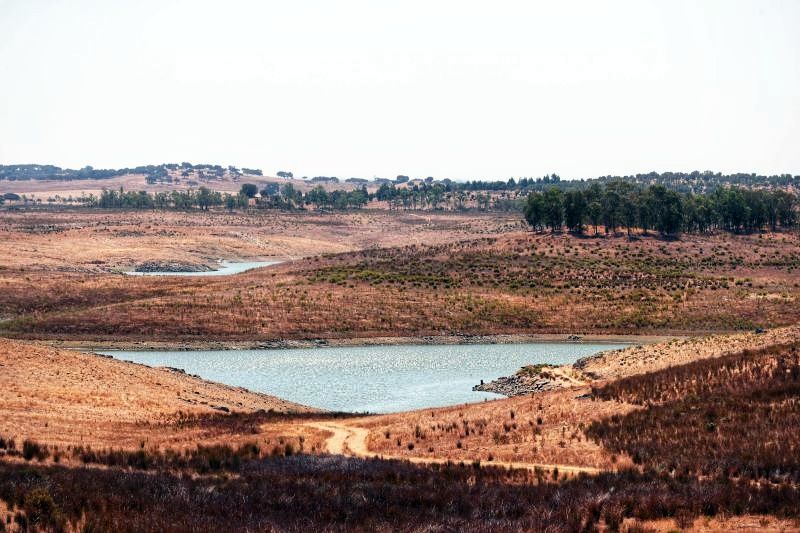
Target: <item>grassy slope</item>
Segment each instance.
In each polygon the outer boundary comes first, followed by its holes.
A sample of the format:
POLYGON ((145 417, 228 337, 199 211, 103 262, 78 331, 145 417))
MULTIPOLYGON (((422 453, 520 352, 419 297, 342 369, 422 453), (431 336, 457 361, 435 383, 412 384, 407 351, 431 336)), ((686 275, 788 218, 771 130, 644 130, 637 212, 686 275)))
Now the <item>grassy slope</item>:
MULTIPOLYGON (((742 525, 796 527, 800 498, 796 482, 782 474, 797 472, 796 435, 796 396, 775 395, 771 385, 797 379, 797 352, 788 346, 703 361, 637 376, 649 363, 630 366, 634 376, 613 384, 595 400, 576 398, 589 387, 580 387, 528 397, 350 421, 373 430, 372 449, 396 455, 399 450, 450 457, 467 465, 417 466, 398 462, 301 455, 290 459, 280 441, 312 453, 319 452, 319 436, 311 435, 303 414, 291 419, 269 414, 184 416, 175 424, 166 423, 148 428, 162 449, 185 446, 179 455, 152 450, 94 453, 61 447, 63 467, 52 464, 52 459, 21 465, 17 455, 0 459, 0 514, 44 524, 77 526, 85 520, 99 528, 192 530, 197 529, 304 529, 323 525, 364 531, 401 524, 422 528, 433 525, 464 530, 500 530, 539 529, 574 531, 599 523, 613 528, 623 521, 655 526, 664 531, 693 524, 723 531, 742 525), (759 475, 741 478, 744 467, 721 475, 708 468, 698 478, 690 467, 681 476, 652 470, 611 472, 594 477, 572 477, 552 483, 553 474, 485 468, 490 459, 533 457, 619 468, 630 464, 625 453, 634 445, 647 466, 661 467, 659 458, 648 455, 675 423, 680 420, 680 430, 671 432, 673 450, 691 450, 676 457, 681 460, 720 454, 731 464, 743 464, 761 434, 780 435, 781 473, 759 465, 759 475), (745 422, 749 437, 739 448, 728 424, 750 411, 736 402, 753 399, 762 406, 793 413, 789 427, 782 416, 753 417, 745 422), (693 402, 709 401, 697 416, 677 417, 673 411, 686 409, 673 396, 694 393, 693 402), (707 407, 711 406, 723 439, 709 439, 707 407), (234 448, 190 448, 197 442, 233 444, 234 448), (710 396, 698 389, 698 376, 709 375, 710 396), (737 400, 731 401, 730 380, 736 379, 737 400), (71 468, 77 459, 89 463, 89 467, 71 468), (473 458, 482 460, 480 470, 468 464, 473 458)), ((31 380, 13 379, 19 388, 8 397, 16 402, 32 402, 28 413, 59 418, 54 402, 69 412, 77 403, 92 413, 129 401, 130 390, 120 387, 79 397, 51 393, 47 407, 37 397, 40 386, 31 380)), ((51 383, 73 381, 56 362, 71 354, 45 349, 12 361, 19 374, 46 364, 62 370, 54 375, 43 373, 51 383)), ((106 382, 105 365, 117 366, 123 374, 138 367, 87 355, 83 380, 89 391, 106 382)), ((793 327, 776 336, 737 336, 735 341, 718 340, 730 349, 765 339, 773 344, 798 335, 793 327)), ((175 403, 164 406, 152 402, 141 410, 141 416, 173 410, 175 403)), ((50 431, 42 418, 26 436, 36 438, 50 431)), ((667 361, 670 350, 687 347, 673 342, 658 346, 667 361)), ((72 418, 73 428, 87 428, 86 420, 72 418)), ((698 347, 707 347, 714 339, 698 339, 698 347)), ((23 351, 25 344, 5 341, 7 345, 23 351)))
POLYGON ((167 369, 149 367, 94 355, 56 349, 29 343, 0 339, 0 435, 21 442, 26 438, 34 438, 45 443, 60 445, 78 444, 92 446, 135 446, 144 441, 150 446, 165 443, 173 445, 214 437, 213 432, 182 426, 177 422, 185 417, 222 415, 221 407, 233 411, 309 412, 313 409, 274 397, 208 381, 167 369))
POLYGON ((600 239, 512 232, 486 237, 435 244, 376 249, 310 258, 233 277, 209 279, 146 279, 107 275, 0 272, 0 284, 4 284, 0 303, 11 318, 0 326, 4 335, 37 338, 162 340, 252 340, 286 338, 404 336, 462 333, 690 333, 739 330, 790 324, 800 320, 800 238, 795 234, 687 236, 676 242, 647 237, 632 241, 623 237, 600 239))

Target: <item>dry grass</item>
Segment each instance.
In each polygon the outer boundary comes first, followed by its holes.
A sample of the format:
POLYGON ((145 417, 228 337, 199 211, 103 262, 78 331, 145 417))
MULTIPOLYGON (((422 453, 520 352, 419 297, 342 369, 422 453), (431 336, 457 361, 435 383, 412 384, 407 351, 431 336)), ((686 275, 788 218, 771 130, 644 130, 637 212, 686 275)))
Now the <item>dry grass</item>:
MULTIPOLYGON (((371 212, 341 215, 288 214, 108 213, 96 212, 3 213, 0 227, 0 322, 5 334, 54 339, 205 340, 412 335, 459 332, 482 333, 547 332, 626 333, 705 332, 797 323, 800 318, 798 276, 800 244, 797 234, 686 236, 680 241, 575 238, 518 232, 517 221, 492 215, 477 218, 443 214, 424 217, 371 212), (175 259, 202 264, 220 258, 306 257, 325 252, 341 254, 307 259, 230 278, 133 278, 108 272, 146 260, 175 259)), ((200 445, 257 443, 264 450, 286 443, 311 454, 324 451, 327 433, 304 423, 311 416, 226 415, 218 407, 240 412, 309 410, 279 399, 205 381, 181 373, 0 338, 0 438, 35 439, 52 450, 78 446, 106 449, 186 450, 200 445)), ((585 385, 525 397, 350 420, 346 423, 368 428, 370 450, 390 456, 443 458, 467 462, 528 462, 621 469, 633 463, 623 451, 616 455, 584 435, 590 423, 613 416, 637 416, 644 407, 582 397, 592 389, 585 385)), ((799 340, 799 325, 763 333, 694 338, 606 353, 579 366, 585 378, 604 381, 749 349, 799 340)), ((698 478, 691 492, 674 479, 644 477, 630 484, 621 472, 613 498, 630 488, 630 494, 606 506, 609 477, 578 478, 554 489, 553 503, 568 501, 558 495, 566 489, 593 502, 606 521, 626 503, 660 508, 656 485, 675 484, 682 498, 674 497, 667 512, 633 514, 639 518, 669 516, 707 493, 726 498, 732 488, 721 482, 708 492, 698 478)), ((407 486, 387 481, 408 469, 410 494, 418 501, 425 479, 439 479, 436 468, 423 475, 407 465, 366 462, 361 467, 378 471, 377 494, 407 486)), ((700 519, 693 510, 694 527, 708 530, 758 526, 791 527, 792 523, 758 516, 700 519)), ((247 497, 265 493, 250 486, 233 487, 244 478, 212 480, 200 477, 197 502, 206 502, 209 493, 247 497)), ((347 502, 363 502, 363 486, 345 464, 326 487, 327 494, 355 484, 347 502)), ((263 481, 265 490, 283 482, 273 502, 296 492, 280 463, 276 474, 263 481)), ((195 477, 177 478, 164 471, 157 480, 182 491, 195 477)), ((742 485, 733 503, 756 497, 778 499, 742 485)), ((49 474, 68 485, 86 472, 53 470, 49 474)), ((473 477, 457 468, 466 492, 475 498, 473 477)), ((299 476, 310 490, 320 482, 317 470, 299 476)), ((639 523, 660 530, 674 527, 676 519, 639 523)), ((482 490, 514 491, 516 484, 481 484, 482 490)), ((493 511, 519 499, 499 495, 493 511)), ((94 470, 89 477, 118 476, 118 470, 94 470)), ((227 511, 234 507, 224 500, 217 508, 227 511)), ((522 486, 519 497, 533 490, 522 486)))
POLYGON ((623 414, 633 410, 634 406, 611 402, 597 402, 578 398, 590 391, 587 387, 583 387, 488 402, 379 416, 351 423, 370 428, 369 450, 391 456, 412 457, 433 457, 469 462, 477 460, 489 464, 493 461, 573 465, 613 469, 632 465, 626 457, 613 455, 585 437, 582 430, 592 421, 613 414, 623 414))
POLYGON ((313 409, 274 397, 203 380, 180 372, 162 368, 153 368, 95 355, 0 339, 0 436, 14 439, 19 446, 28 437, 49 446, 75 446, 137 448, 144 443, 147 448, 195 446, 198 442, 215 443, 223 440, 227 443, 272 439, 305 436, 309 438, 308 447, 321 448, 323 434, 299 429, 290 421, 266 425, 254 434, 228 434, 223 426, 185 423, 197 416, 226 417, 221 407, 233 412, 275 411, 282 413, 309 413, 313 409))
POLYGON ((748 350, 716 358, 698 360, 691 363, 617 380, 594 390, 595 398, 633 403, 646 408, 621 416, 614 416, 591 424, 585 433, 608 449, 626 451, 636 464, 681 475, 730 477, 794 485, 800 484, 800 467, 797 436, 800 432, 800 340, 790 344, 778 344, 757 350, 748 350))
POLYGON ((776 345, 800 341, 800 325, 796 325, 767 331, 760 334, 752 332, 720 336, 708 336, 684 339, 677 339, 655 344, 636 346, 618 350, 606 351, 583 360, 576 365, 586 378, 603 381, 652 372, 704 359, 708 359, 741 352, 743 350, 754 350, 776 345))
MULTIPOLYGON (((390 456, 447 458, 456 461, 490 460, 572 465, 614 469, 632 465, 630 457, 622 453, 617 455, 587 437, 584 432, 592 423, 616 415, 624 415, 640 410, 641 406, 610 399, 590 398, 591 388, 585 385, 531 395, 465 405, 385 415, 346 422, 371 430, 367 441, 370 450, 390 456)), ((604 352, 588 360, 575 375, 589 381, 594 377, 594 386, 622 377, 638 375, 701 360, 800 341, 800 326, 793 326, 759 334, 749 333, 676 340, 604 352)), ((571 365, 562 370, 575 371, 571 365)))
POLYGON ((0 211, 0 268, 7 270, 92 273, 99 273, 131 268, 138 263, 149 260, 177 260, 189 263, 210 264, 220 259, 294 259, 318 254, 342 252, 410 243, 439 243, 479 234, 494 235, 523 225, 514 216, 437 214, 423 216, 376 211, 325 214, 304 212, 299 213, 254 211, 249 213, 150 211, 42 210, 38 211, 0 211))
MULTIPOLYGON (((747 533, 758 532, 763 533, 767 532, 782 533, 796 532, 800 531, 800 522, 796 519, 782 519, 767 515, 745 515, 739 516, 700 517, 681 520, 681 525, 685 526, 685 522, 691 523, 690 527, 682 529, 696 533, 737 532, 747 533)), ((633 519, 626 519, 620 531, 631 531, 631 528, 639 528, 632 531, 651 531, 655 533, 671 533, 682 530, 676 519, 666 519, 642 521, 633 519)))
MULTIPOLYGON (((238 446, 255 443, 263 455, 235 462, 230 475, 185 469, 180 475, 169 465, 150 464, 146 475, 134 471, 142 466, 110 466, 99 468, 52 468, 52 459, 23 466, 19 457, 0 461, 6 481, 2 493, 23 502, 43 486, 72 524, 131 516, 127 507, 96 506, 111 489, 127 505, 136 500, 137 521, 152 519, 176 529, 220 523, 255 529, 278 523, 299 528, 298 516, 310 517, 315 524, 356 523, 369 530, 377 524, 369 520, 406 522, 414 517, 423 524, 437 524, 458 502, 457 509, 476 509, 448 524, 501 525, 500 530, 526 528, 572 531, 592 521, 607 526, 622 522, 622 529, 666 531, 690 526, 702 531, 775 528, 791 530, 795 526, 797 489, 733 483, 729 480, 685 478, 623 471, 632 463, 625 454, 616 456, 584 436, 583 428, 602 417, 640 413, 641 406, 582 397, 590 387, 580 387, 503 400, 351 420, 346 423, 370 429, 369 449, 390 456, 446 458, 465 462, 520 461, 617 469, 622 472, 589 477, 559 475, 560 485, 549 485, 553 472, 531 473, 447 465, 420 467, 405 463, 370 461, 329 457, 265 458, 263 454, 286 443, 311 454, 323 451, 327 434, 305 423, 324 415, 299 415, 281 421, 279 415, 223 415, 208 407, 211 402, 250 412, 272 405, 301 409, 270 398, 207 382, 175 372, 9 340, 0 340, 0 436, 22 439, 33 438, 62 453, 61 465, 81 464, 83 453, 71 456, 69 446, 90 446, 99 452, 97 461, 105 465, 108 448, 145 449, 150 457, 192 462, 190 453, 158 455, 157 450, 192 451, 197 444, 238 446), (178 494, 193 511, 179 519, 163 510, 164 494, 178 494), (407 514, 384 515, 387 503, 407 514), (330 514, 328 509, 347 510, 347 516, 330 514), (269 506, 257 500, 267 493, 269 506)), ((792 327, 772 334, 701 339, 702 346, 750 347, 796 334, 792 327)), ((36 517, 37 507, 18 504, 13 517, 36 517)), ((672 342, 659 346, 664 353, 683 345, 672 342)), ((13 514, 6 508, 0 508, 0 517, 13 514)), ((209 452, 198 451, 200 464, 209 452)))
MULTIPOLYGON (((7 321, 0 328, 8 336, 45 339, 160 341, 246 340, 519 333, 648 334, 700 334, 785 325, 800 322, 800 286, 796 269, 800 267, 800 238, 795 234, 685 236, 680 242, 645 238, 633 243, 624 238, 597 239, 512 232, 514 225, 503 217, 416 216, 372 213, 343 215, 287 215, 270 226, 272 244, 262 247, 263 256, 279 256, 279 241, 296 238, 303 228, 311 231, 299 254, 345 248, 362 251, 311 257, 233 277, 205 278, 142 278, 74 272, 52 273, 77 259, 69 235, 41 235, 51 248, 45 249, 15 229, 14 238, 6 241, 9 267, 0 272, 0 306, 7 321), (431 243, 374 249, 376 243, 390 245, 415 240, 431 243), (483 233, 487 236, 465 239, 465 234, 483 233), (44 257, 39 267, 32 267, 35 257, 44 257)), ((226 237, 218 237, 221 214, 212 214, 212 229, 182 227, 187 240, 145 236, 142 247, 135 250, 139 260, 170 257, 192 261, 209 261, 203 242, 215 242, 214 257, 225 256, 226 237), (171 241, 166 250, 147 252, 171 241)), ((81 261, 107 261, 94 270, 136 261, 131 254, 123 261, 106 241, 98 242, 96 255, 106 258, 81 261)), ((253 257, 254 249, 240 246, 239 256, 253 257)), ((109 229, 74 230, 78 236, 109 229)), ((243 223, 244 217, 232 214, 231 223, 243 223)), ((147 232, 161 226, 150 223, 147 232)), ((204 220, 189 218, 183 224, 204 220)))

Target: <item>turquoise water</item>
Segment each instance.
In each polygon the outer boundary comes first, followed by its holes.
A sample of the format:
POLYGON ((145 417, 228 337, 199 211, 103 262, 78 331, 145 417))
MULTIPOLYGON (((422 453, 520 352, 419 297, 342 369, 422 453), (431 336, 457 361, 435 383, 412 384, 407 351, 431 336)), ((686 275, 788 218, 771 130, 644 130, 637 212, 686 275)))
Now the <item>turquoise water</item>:
POLYGON ((129 275, 152 276, 220 276, 237 274, 249 270, 273 265, 281 263, 283 261, 258 261, 254 262, 222 262, 216 270, 197 272, 170 272, 166 271, 160 272, 141 272, 129 271, 124 273, 129 275))
POLYGON ((624 347, 617 344, 560 343, 525 344, 386 346, 257 350, 189 351, 110 351, 102 353, 148 365, 177 367, 206 379, 273 395, 300 403, 330 410, 383 413, 480 401, 501 396, 490 393, 471 391, 473 385, 512 374, 524 365, 540 363, 566 364, 596 352, 624 347))

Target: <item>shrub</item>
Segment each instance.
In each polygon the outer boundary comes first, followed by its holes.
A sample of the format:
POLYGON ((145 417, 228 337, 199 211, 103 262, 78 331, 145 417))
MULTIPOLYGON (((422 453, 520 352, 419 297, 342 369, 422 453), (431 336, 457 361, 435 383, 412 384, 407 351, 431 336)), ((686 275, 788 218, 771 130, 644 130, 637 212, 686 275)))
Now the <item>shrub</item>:
POLYGON ((34 488, 25 494, 23 507, 28 523, 37 529, 42 528, 47 528, 62 529, 64 525, 64 520, 50 493, 45 488, 34 488))
POLYGON ((27 439, 23 441, 23 446, 22 453, 23 457, 27 462, 34 458, 39 461, 42 461, 49 456, 49 452, 46 447, 30 440, 27 439))
POLYGON ((777 482, 800 482, 800 456, 797 452, 800 418, 800 356, 797 344, 752 351, 687 364, 620 380, 594 391, 599 398, 622 400, 647 406, 640 410, 594 422, 586 430, 586 434, 615 453, 624 452, 631 456, 635 464, 683 474, 740 477, 777 482))

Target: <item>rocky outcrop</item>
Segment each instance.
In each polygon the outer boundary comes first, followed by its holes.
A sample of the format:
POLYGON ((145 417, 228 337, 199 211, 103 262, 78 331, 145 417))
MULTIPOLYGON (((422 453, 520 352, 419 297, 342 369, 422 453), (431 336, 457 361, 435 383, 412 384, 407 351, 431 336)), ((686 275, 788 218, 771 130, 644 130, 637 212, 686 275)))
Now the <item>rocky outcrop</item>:
POLYGON ((487 383, 481 383, 473 387, 474 391, 492 392, 510 397, 531 394, 544 391, 560 389, 575 384, 575 379, 570 377, 559 367, 546 364, 540 364, 522 367, 515 375, 499 378, 487 383))
POLYGON ((473 391, 479 391, 490 392, 504 395, 510 397, 530 394, 558 388, 553 381, 545 378, 533 378, 518 374, 506 377, 502 377, 487 383, 483 383, 473 386, 473 391))
POLYGON ((204 272, 214 270, 206 265, 174 261, 147 261, 142 263, 141 263, 135 267, 135 272, 204 272))

